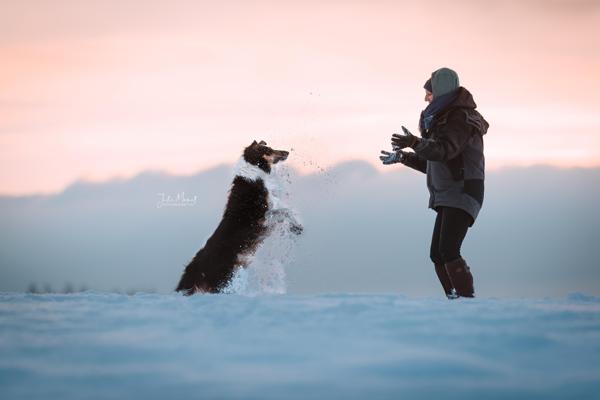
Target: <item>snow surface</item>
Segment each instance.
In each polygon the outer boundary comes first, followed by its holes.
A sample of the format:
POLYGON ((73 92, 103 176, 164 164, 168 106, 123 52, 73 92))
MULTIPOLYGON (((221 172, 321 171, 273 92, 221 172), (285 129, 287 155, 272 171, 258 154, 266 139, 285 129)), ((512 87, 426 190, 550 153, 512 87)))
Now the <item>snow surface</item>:
POLYGON ((5 399, 109 399, 132 398, 155 399, 177 398, 206 399, 582 399, 600 399, 600 298, 572 295, 565 299, 516 300, 483 299, 448 301, 444 299, 414 299, 395 294, 338 294, 303 296, 278 295, 256 296, 228 295, 198 295, 190 297, 142 293, 131 296, 111 293, 87 292, 67 295, 0 293, 0 398, 5 399))

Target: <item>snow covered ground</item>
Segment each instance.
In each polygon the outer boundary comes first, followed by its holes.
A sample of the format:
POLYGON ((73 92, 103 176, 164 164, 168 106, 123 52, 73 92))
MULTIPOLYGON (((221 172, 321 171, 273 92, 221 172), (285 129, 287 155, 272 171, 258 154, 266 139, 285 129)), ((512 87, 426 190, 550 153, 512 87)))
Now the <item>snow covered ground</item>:
POLYGON ((600 399, 600 299, 577 294, 564 299, 525 300, 487 299, 448 301, 441 299, 413 299, 394 294, 338 294, 307 296, 274 295, 270 296, 200 295, 187 298, 176 295, 145 294, 127 295, 90 292, 64 295, 0 294, 0 391, 2 399, 109 399, 132 398, 157 399, 175 398, 212 399, 600 399))

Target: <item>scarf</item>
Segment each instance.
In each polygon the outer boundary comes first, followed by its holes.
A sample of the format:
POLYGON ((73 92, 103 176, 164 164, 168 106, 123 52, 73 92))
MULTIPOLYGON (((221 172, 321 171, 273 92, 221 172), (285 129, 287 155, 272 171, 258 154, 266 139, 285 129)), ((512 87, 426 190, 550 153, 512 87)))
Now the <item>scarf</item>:
POLYGON ((457 97, 460 90, 457 89, 443 95, 437 97, 433 99, 431 103, 422 111, 419 125, 421 132, 426 132, 429 128, 433 120, 438 113, 443 110, 453 102, 457 97))

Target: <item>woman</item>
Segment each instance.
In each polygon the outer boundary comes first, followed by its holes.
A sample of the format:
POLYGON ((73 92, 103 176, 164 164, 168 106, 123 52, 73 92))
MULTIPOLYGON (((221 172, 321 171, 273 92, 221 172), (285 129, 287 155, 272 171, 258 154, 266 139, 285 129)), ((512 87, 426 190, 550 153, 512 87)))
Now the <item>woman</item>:
POLYGON ((427 174, 427 184, 430 194, 429 207, 435 210, 437 214, 431 244, 430 256, 435 266, 435 270, 445 293, 448 298, 467 297, 474 297, 473 278, 469 267, 461 256, 460 249, 469 227, 473 225, 482 206, 484 194, 484 171, 483 136, 487 131, 489 125, 477 110, 472 96, 467 89, 459 86, 459 78, 455 71, 447 68, 441 68, 433 73, 424 86, 426 92, 425 101, 430 103, 421 114, 419 124, 421 138, 414 136, 403 126, 404 135, 394 134, 392 138, 393 152, 382 151, 380 158, 385 165, 400 163, 427 174), (404 148, 412 148, 415 152, 404 152, 404 148))

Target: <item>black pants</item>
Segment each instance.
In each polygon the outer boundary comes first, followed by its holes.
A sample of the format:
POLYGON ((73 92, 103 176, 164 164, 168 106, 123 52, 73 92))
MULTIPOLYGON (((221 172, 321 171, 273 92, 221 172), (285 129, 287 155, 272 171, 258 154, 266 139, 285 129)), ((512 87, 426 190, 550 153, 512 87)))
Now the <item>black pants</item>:
POLYGON ((461 256, 460 251, 462 243, 469 227, 472 223, 472 217, 466 212, 460 209, 451 207, 438 207, 437 214, 431 243, 430 256, 432 261, 436 264, 441 264, 453 261, 457 259, 461 256))

